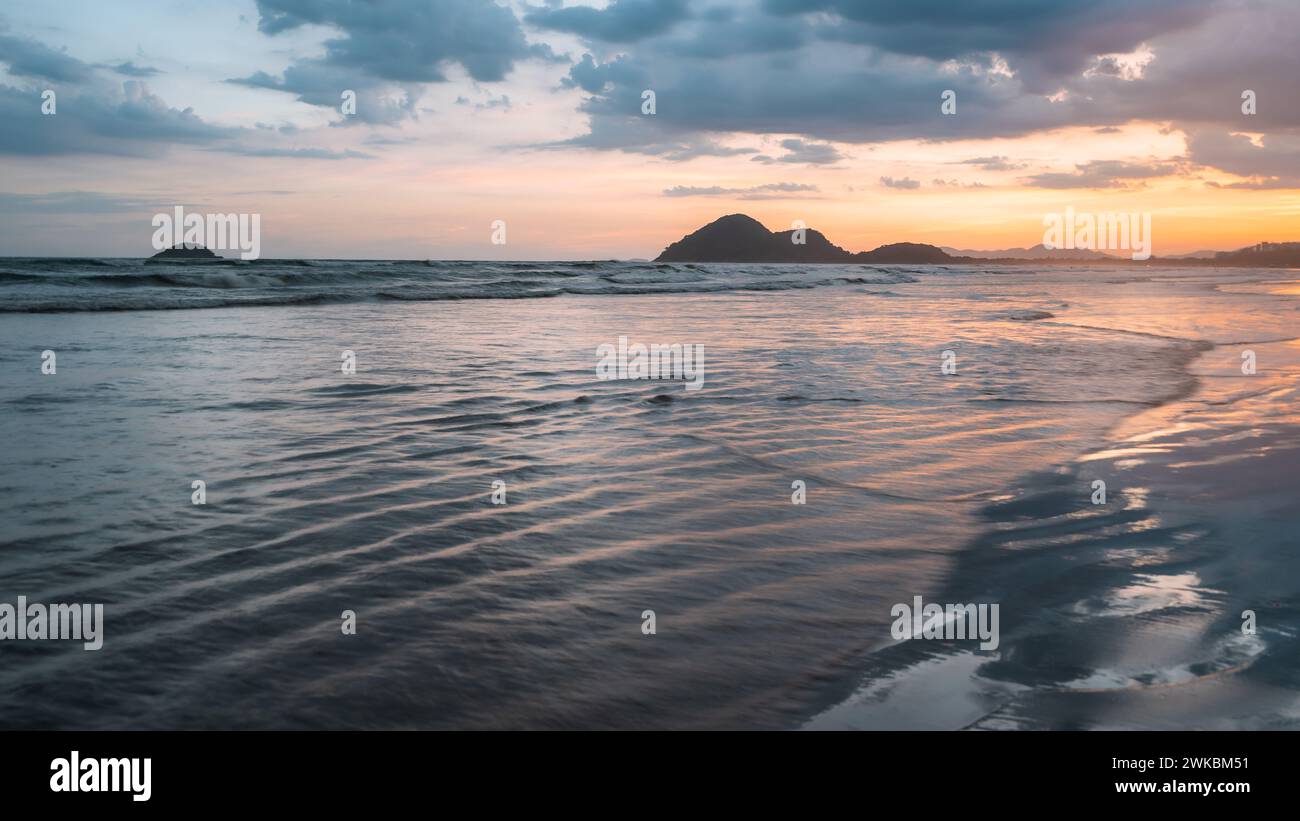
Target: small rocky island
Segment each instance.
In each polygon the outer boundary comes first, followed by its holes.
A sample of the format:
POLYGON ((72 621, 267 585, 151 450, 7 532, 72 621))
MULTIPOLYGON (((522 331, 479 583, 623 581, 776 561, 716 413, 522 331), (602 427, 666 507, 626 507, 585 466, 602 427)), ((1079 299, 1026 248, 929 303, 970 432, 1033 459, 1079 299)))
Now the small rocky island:
POLYGON ((223 259, 202 245, 181 243, 182 244, 165 249, 152 256, 149 260, 167 261, 188 260, 205 260, 210 261, 223 259))

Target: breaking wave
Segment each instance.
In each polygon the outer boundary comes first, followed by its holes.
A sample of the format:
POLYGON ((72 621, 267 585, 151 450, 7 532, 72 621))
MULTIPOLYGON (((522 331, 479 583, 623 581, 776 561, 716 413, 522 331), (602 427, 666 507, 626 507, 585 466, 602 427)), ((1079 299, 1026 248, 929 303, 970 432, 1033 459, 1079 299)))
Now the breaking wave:
POLYGON ((917 281, 908 271, 889 266, 837 265, 706 265, 602 261, 576 262, 366 261, 338 260, 225 260, 214 263, 149 263, 139 260, 47 259, 0 259, 0 312, 19 313, 188 309, 239 306, 379 301, 386 300, 412 301, 549 298, 564 295, 601 295, 778 291, 854 285, 898 285, 917 281))

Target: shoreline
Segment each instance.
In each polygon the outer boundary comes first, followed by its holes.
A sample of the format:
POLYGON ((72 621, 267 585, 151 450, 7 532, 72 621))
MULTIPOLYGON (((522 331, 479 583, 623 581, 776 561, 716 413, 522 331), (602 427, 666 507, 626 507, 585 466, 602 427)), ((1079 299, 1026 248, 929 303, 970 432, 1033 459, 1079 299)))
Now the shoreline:
MULTIPOLYGON (((1247 696, 1262 699, 1275 714, 1245 725, 1300 728, 1300 698, 1294 695, 1295 674, 1274 664, 1296 649, 1295 635, 1273 623, 1250 635, 1233 630, 1242 623, 1231 601, 1276 608, 1275 595, 1227 586, 1240 562, 1232 553, 1246 529, 1202 512, 1179 495, 1180 487, 1246 483, 1246 474, 1222 466, 1235 455, 1232 443, 1248 426, 1211 425, 1221 444, 1203 443, 1178 431, 1179 420, 1243 402, 1265 403, 1270 387, 1223 400, 1207 399, 1206 373, 1213 352, 1237 346, 1195 340, 1207 346, 1184 364, 1197 387, 1175 400, 1137 412, 1109 427, 1103 444, 1056 468, 1023 476, 1005 502, 984 509, 990 527, 969 543, 941 601, 1004 601, 1003 629, 1017 618, 1016 585, 1037 586, 1054 577, 1051 587, 1091 594, 1071 604, 1068 594, 1017 628, 1012 624, 998 652, 978 653, 948 641, 881 642, 852 694, 807 718, 799 729, 1241 729, 1243 723, 1214 702, 1240 703, 1247 696), (1123 507, 1082 528, 1066 523, 1076 515, 1051 496, 1082 478, 1141 474, 1140 488, 1112 487, 1110 503, 1123 507), (1072 568, 1049 557, 1028 557, 1043 532, 1054 528, 1074 532, 1075 550, 1090 552, 1103 569, 1072 568), (1073 574, 1105 578, 1113 593, 1096 595, 1096 577, 1084 586, 1067 582, 1073 574), (1020 541, 1020 555, 998 555, 998 548, 1020 541), (1078 663, 1091 656, 1107 665, 1089 668, 1078 663), (1188 461, 1192 452, 1209 449, 1202 462, 1188 461), (1114 633, 1129 636, 1128 642, 1096 638, 1114 633), (1198 467, 1195 479, 1174 478, 1189 471, 1189 464, 1198 467), (1231 696, 1215 695, 1213 688, 1230 690, 1231 696)), ((1292 443, 1289 453, 1262 447, 1257 455, 1280 477, 1300 454, 1300 419, 1292 413, 1272 441, 1292 443)), ((1279 511, 1300 503, 1300 488, 1277 487, 1269 508, 1279 511)), ((1287 533, 1273 530, 1265 555, 1277 563, 1287 533)), ((1286 390, 1284 375, 1271 390, 1286 390)), ((1293 338, 1263 345, 1295 344, 1293 338)))

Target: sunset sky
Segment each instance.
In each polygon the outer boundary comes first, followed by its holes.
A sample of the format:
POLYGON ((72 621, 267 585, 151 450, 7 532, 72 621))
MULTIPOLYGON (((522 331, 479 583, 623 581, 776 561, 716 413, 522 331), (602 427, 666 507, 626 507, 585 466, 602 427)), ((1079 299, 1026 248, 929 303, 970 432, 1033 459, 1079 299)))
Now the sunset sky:
POLYGON ((902 240, 979 250, 1040 243, 1047 212, 1151 212, 1156 256, 1300 239, 1300 4, 1292 0, 985 0, 630 0, 493 4, 487 0, 266 0, 214 3, 195 0, 107 4, 90 0, 0 6, 0 255, 148 256, 152 214, 173 208, 261 214, 263 257, 592 259, 655 257, 669 242, 725 213, 745 212, 777 231, 800 219, 852 252, 902 240), (492 221, 506 220, 508 243, 490 244, 492 221), (356 92, 356 115, 339 112, 344 90, 356 92), (45 89, 56 92, 56 114, 40 112, 45 89), (942 93, 956 91, 956 113, 941 113, 942 93), (657 95, 654 115, 640 113, 646 88, 657 95), (1242 113, 1244 90, 1255 92, 1256 114, 1242 113))

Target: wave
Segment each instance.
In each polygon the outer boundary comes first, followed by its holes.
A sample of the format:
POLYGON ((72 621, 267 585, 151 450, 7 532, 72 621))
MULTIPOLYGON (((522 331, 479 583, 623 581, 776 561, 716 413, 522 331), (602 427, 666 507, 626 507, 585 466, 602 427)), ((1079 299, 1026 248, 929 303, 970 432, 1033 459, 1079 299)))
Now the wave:
POLYGON ((1028 309, 1014 310, 1009 314, 1007 318, 1015 321, 1034 321, 1054 318, 1056 315, 1048 311, 1028 309))
POLYGON ((587 296, 776 291, 857 285, 900 285, 918 281, 909 269, 887 266, 716 265, 597 261, 572 262, 275 260, 229 261, 221 266, 134 260, 10 259, 0 271, 0 313, 34 313, 165 310, 379 301, 422 301, 549 298, 566 295, 587 296))

